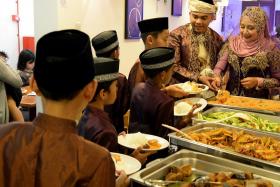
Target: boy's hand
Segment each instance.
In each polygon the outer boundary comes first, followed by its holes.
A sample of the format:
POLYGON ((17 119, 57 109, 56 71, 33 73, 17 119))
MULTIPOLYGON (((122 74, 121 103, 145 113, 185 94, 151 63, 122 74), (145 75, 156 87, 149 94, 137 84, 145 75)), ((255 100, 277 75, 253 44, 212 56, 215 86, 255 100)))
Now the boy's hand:
POLYGON ((116 171, 116 175, 119 177, 116 179, 116 187, 128 187, 130 182, 130 180, 126 174, 123 170, 119 171, 116 171))
POLYGON ((131 156, 137 159, 142 165, 147 161, 147 157, 157 152, 155 151, 145 151, 141 150, 143 149, 142 147, 138 147, 138 148, 134 150, 131 154, 131 156))
POLYGON ((167 93, 167 95, 171 96, 172 97, 180 98, 190 95, 187 93, 182 89, 178 86, 174 85, 170 85, 166 87, 165 87, 162 89, 161 90, 167 93))

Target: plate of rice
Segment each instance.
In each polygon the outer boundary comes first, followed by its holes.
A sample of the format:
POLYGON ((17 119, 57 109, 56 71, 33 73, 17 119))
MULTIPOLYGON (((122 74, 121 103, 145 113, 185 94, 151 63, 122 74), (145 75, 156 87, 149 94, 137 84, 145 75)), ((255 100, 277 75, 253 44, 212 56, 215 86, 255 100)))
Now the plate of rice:
POLYGON ((141 146, 142 146, 144 151, 155 151, 164 149, 168 147, 169 146, 169 142, 165 139, 164 138, 148 134, 146 134, 138 132, 139 133, 134 133, 126 134, 125 136, 123 135, 118 136, 118 143, 123 146, 128 148, 135 149, 141 146))
POLYGON ((206 91, 210 88, 207 85, 201 84, 194 82, 188 81, 184 83, 174 84, 179 87, 183 90, 189 94, 198 94, 202 92, 206 91))
POLYGON ((124 170, 127 175, 133 174, 141 169, 141 163, 136 159, 130 156, 118 153, 112 152, 110 152, 112 159, 115 165, 115 167, 117 171, 124 170))
POLYGON ((184 98, 186 99, 182 99, 175 102, 174 107, 174 116, 184 116, 188 114, 194 104, 200 104, 201 106, 194 110, 193 114, 197 114, 200 111, 204 109, 207 105, 207 101, 205 99, 201 98, 184 98))

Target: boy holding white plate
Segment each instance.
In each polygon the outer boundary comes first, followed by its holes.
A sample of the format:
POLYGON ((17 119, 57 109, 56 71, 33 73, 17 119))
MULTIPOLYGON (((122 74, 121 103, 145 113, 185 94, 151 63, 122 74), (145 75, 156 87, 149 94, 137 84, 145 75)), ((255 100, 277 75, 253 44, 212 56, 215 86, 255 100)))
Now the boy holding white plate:
MULTIPOLYGON (((78 127, 79 134, 89 140, 102 146, 106 148, 111 152, 119 152, 118 145, 118 139, 117 141, 118 134, 108 114, 104 110, 105 106, 113 104, 116 100, 118 88, 117 85, 117 80, 119 76, 118 72, 119 70, 119 60, 117 59, 99 57, 94 59, 95 73, 96 74, 95 78, 98 82, 97 90, 92 100, 84 111, 83 115, 79 122, 78 127)), ((144 163, 149 155, 154 152, 140 153, 140 148, 135 150, 132 154, 132 156, 138 159, 142 163, 144 163)))
MULTIPOLYGON (((165 86, 169 83, 172 76, 174 65, 174 49, 165 47, 159 47, 157 48, 150 49, 143 51, 140 55, 140 59, 142 68, 144 71, 147 78, 146 82, 137 84, 133 91, 131 99, 130 112, 130 119, 129 132, 140 132, 154 135, 166 138, 169 130, 161 126, 161 124, 166 124, 174 126, 178 128, 182 128, 186 126, 190 119, 189 115, 180 119, 175 125, 173 116, 174 112, 174 99, 170 96, 171 94, 166 92, 166 87, 165 86)), ((197 106, 195 104, 193 108, 194 110, 197 106)), ((193 109, 190 113, 192 114, 193 109)))

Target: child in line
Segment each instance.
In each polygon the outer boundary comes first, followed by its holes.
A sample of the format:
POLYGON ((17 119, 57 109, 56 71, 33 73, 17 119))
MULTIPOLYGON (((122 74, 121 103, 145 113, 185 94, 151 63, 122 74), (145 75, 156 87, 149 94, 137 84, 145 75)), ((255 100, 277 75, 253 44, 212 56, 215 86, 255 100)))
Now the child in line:
MULTIPOLYGON (((96 75, 95 78, 98 82, 97 90, 92 100, 84 111, 83 115, 79 122, 78 127, 79 134, 89 140, 102 146, 106 148, 111 152, 119 152, 118 143, 118 139, 117 141, 118 134, 108 114, 104 110, 106 105, 110 105, 115 102, 117 95, 117 91, 118 89, 117 84, 119 65, 119 59, 104 58, 100 57, 94 59, 95 71, 96 75)), ((146 161, 147 156, 148 156, 154 152, 140 153, 141 149, 136 149, 131 155, 135 157, 142 163, 146 161)))
POLYGON ((61 186, 74 187, 78 186, 105 187, 116 187, 115 168, 110 153, 105 149, 98 145, 88 141, 78 135, 76 131, 77 120, 80 119, 83 110, 91 100, 96 90, 97 83, 94 79, 95 74, 94 71, 93 60, 89 36, 81 31, 75 30, 64 30, 49 33, 40 38, 37 43, 36 50, 36 63, 33 76, 30 82, 30 87, 41 95, 44 105, 44 113, 40 113, 33 122, 12 123, 7 125, 0 126, 0 148, 1 152, 0 163, 0 186, 26 186, 30 187, 47 186, 61 186))
MULTIPOLYGON (((118 88, 117 95, 115 102, 110 105, 105 105, 105 110, 108 114, 110 118, 118 133, 124 131, 124 121, 123 117, 126 112, 127 112, 129 108, 128 85, 127 79, 126 76, 119 72, 118 74, 117 83, 118 88)), ((91 41, 97 57, 113 58, 118 59, 119 59, 120 50, 119 45, 119 43, 117 33, 115 30, 110 30, 108 31, 104 31, 93 37, 91 41)))
MULTIPOLYGON (((174 125, 174 100, 170 93, 166 92, 165 86, 168 84, 172 76, 174 65, 174 49, 165 47, 159 47, 155 48, 146 50, 140 54, 140 59, 142 68, 144 71, 147 78, 146 82, 138 84, 135 88, 132 94, 131 100, 130 111, 130 119, 129 132, 141 132, 167 138, 167 134, 171 132, 160 124, 164 124, 173 125, 178 128, 182 128, 188 125, 190 118, 188 114, 185 118, 181 118, 174 125)), ((190 113, 199 106, 195 105, 190 113)))

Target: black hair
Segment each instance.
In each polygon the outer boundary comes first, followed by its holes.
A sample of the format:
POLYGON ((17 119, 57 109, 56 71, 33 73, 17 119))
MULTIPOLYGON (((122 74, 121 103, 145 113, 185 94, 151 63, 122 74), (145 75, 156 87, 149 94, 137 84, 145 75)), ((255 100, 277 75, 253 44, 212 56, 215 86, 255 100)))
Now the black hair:
POLYGON ((50 91, 41 86, 38 85, 38 87, 43 96, 46 98, 57 101, 64 99, 66 100, 70 100, 76 97, 82 89, 77 90, 70 93, 68 92, 58 92, 60 93, 56 92, 50 91))
POLYGON ((23 50, 22 50, 19 55, 17 66, 17 69, 22 71, 25 70, 27 62, 34 62, 35 60, 35 56, 33 52, 27 49, 23 50))
POLYGON ((147 77, 153 79, 155 76, 164 71, 168 71, 173 65, 174 64, 171 64, 167 66, 159 69, 143 69, 144 72, 147 77))
POLYGON ((112 81, 98 82, 98 85, 94 96, 92 100, 90 101, 92 102, 96 101, 96 99, 102 89, 105 91, 108 91, 110 94, 110 90, 109 88, 113 82, 114 81, 116 80, 110 80, 112 81))
POLYGON ((276 28, 276 37, 280 38, 280 26, 276 28))
POLYGON ((15 102, 17 107, 19 106, 22 98, 22 92, 20 88, 17 88, 10 85, 6 83, 5 82, 5 87, 7 96, 11 96, 12 98, 15 102))
POLYGON ((8 58, 8 56, 6 52, 4 51, 0 51, 0 55, 1 57, 8 58))
POLYGON ((96 54, 97 57, 106 57, 104 58, 108 57, 106 58, 112 58, 112 53, 119 48, 119 45, 116 46, 116 47, 109 51, 105 53, 100 54, 96 54))
POLYGON ((141 33, 141 37, 145 45, 146 42, 146 38, 147 40, 148 35, 151 35, 155 38, 159 37, 158 36, 163 30, 159 31, 158 31, 143 33, 141 33))

